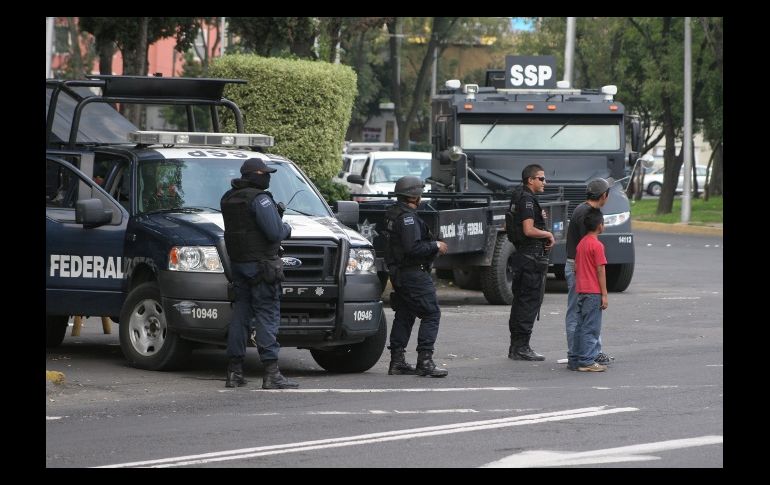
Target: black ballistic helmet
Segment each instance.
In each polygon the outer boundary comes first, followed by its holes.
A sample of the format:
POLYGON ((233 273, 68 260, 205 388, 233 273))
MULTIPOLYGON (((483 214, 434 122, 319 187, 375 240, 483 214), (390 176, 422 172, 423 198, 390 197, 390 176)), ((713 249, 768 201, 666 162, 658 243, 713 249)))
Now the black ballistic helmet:
POLYGON ((592 180, 588 183, 586 191, 589 198, 596 199, 600 198, 614 183, 614 179, 611 177, 606 178, 608 179, 599 178, 592 180))
POLYGON ((394 194, 412 197, 420 197, 425 185, 422 180, 422 179, 416 176, 404 176, 397 181, 395 185, 394 194))

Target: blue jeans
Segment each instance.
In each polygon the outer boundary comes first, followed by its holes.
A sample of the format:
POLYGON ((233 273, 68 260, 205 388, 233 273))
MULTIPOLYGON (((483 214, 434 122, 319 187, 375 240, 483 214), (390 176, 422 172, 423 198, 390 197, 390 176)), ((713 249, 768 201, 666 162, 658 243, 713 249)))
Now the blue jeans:
POLYGON ((579 367, 588 366, 594 363, 599 353, 599 338, 601 331, 602 318, 601 301, 601 295, 581 293, 577 295, 577 303, 578 319, 573 338, 573 343, 570 349, 568 364, 571 367, 579 367))
MULTIPOLYGON (((571 352, 575 330, 578 320, 577 297, 575 275, 575 265, 574 261, 567 261, 565 265, 565 278, 567 283, 568 295, 567 308, 565 318, 566 335, 568 352, 568 362, 576 361, 576 356, 572 355, 571 352)), ((601 352, 601 338, 599 338, 598 343, 599 352, 601 352)))
POLYGON ((277 282, 269 284, 262 281, 257 284, 251 284, 258 271, 256 262, 232 262, 233 281, 235 292, 232 319, 229 324, 227 347, 227 357, 243 357, 246 353, 246 340, 253 326, 256 331, 256 340, 260 358, 262 362, 278 359, 280 346, 277 340, 277 335, 280 324, 280 306, 281 284, 277 282))

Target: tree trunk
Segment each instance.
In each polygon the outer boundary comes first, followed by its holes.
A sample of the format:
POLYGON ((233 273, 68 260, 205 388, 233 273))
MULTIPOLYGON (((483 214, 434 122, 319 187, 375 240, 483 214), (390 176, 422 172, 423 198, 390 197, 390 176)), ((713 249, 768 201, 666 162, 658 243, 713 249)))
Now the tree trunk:
POLYGON ((677 156, 675 147, 676 135, 672 110, 672 104, 668 95, 664 93, 661 97, 664 119, 663 128, 665 135, 664 164, 664 178, 663 189, 659 198, 656 214, 667 214, 672 212, 674 195, 682 162, 682 151, 677 156))
POLYGON ((96 38, 96 46, 99 58, 99 73, 102 75, 113 75, 112 67, 114 54, 116 49, 113 41, 101 41, 96 38))
POLYGON ((723 195, 723 142, 720 140, 714 145, 712 141, 712 146, 714 146, 714 150, 713 165, 710 174, 710 178, 708 186, 708 193, 711 195, 723 195))
POLYGON ((67 17, 71 48, 70 50, 69 69, 73 79, 81 79, 84 77, 83 60, 82 62, 81 48, 79 40, 79 30, 73 17, 67 17))

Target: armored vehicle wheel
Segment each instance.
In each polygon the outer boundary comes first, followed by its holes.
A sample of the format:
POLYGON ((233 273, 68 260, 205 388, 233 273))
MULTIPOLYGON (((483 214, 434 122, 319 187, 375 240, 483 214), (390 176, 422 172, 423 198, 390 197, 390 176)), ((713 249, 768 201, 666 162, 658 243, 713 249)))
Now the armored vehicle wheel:
POLYGON ((634 263, 627 264, 608 264, 606 267, 606 282, 608 291, 617 292, 623 292, 630 284, 634 270, 634 263))
POLYGON ((149 370, 168 370, 179 366, 186 360, 191 350, 191 345, 169 329, 161 302, 160 290, 155 282, 148 282, 138 286, 130 292, 124 304, 120 318, 119 332, 121 349, 129 364, 136 367, 149 370))
POLYGON ((497 238, 491 264, 490 266, 483 269, 481 280, 483 293, 485 297, 490 304, 510 305, 513 301, 512 286, 512 257, 515 252, 514 246, 507 238, 506 234, 500 233, 497 238))
POLYGON ((377 333, 367 338, 362 343, 334 347, 327 349, 310 349, 311 354, 315 361, 327 371, 337 373, 358 373, 366 371, 376 364, 382 355, 386 340, 387 328, 384 311, 382 311, 377 333))
POLYGON ((69 316, 63 315, 65 316, 53 315, 46 315, 46 348, 53 348, 59 346, 62 342, 65 336, 68 325, 69 316))

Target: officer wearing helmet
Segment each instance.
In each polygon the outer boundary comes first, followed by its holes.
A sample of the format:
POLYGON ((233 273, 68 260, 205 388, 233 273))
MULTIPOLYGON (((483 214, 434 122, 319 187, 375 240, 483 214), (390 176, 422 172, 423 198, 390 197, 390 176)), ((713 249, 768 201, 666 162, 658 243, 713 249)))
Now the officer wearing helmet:
POLYGON ((386 246, 385 259, 394 291, 390 296, 391 306, 395 312, 390 338, 391 358, 388 375, 413 375, 443 377, 449 373, 445 370, 438 369, 432 359, 441 314, 436 297, 436 291, 430 274, 432 261, 439 254, 447 254, 447 245, 442 241, 437 241, 416 210, 420 203, 424 184, 421 178, 414 176, 404 176, 397 181, 394 190, 398 201, 385 212, 386 246), (404 355, 416 317, 421 319, 417 342, 418 358, 416 368, 407 363, 404 355))
MULTIPOLYGON (((568 226, 566 240, 566 248, 567 260, 565 266, 565 277, 568 289, 568 304, 565 317, 565 323, 568 348, 568 361, 574 361, 577 357, 571 357, 571 352, 576 326, 578 322, 577 293, 575 287, 575 261, 577 245, 587 232, 584 222, 584 218, 591 208, 601 209, 607 202, 610 190, 614 183, 614 179, 610 177, 606 179, 600 178, 589 181, 586 190, 586 200, 574 209, 568 226)), ((609 365, 614 358, 602 352, 600 336, 598 342, 599 352, 596 362, 602 365, 609 365)))

